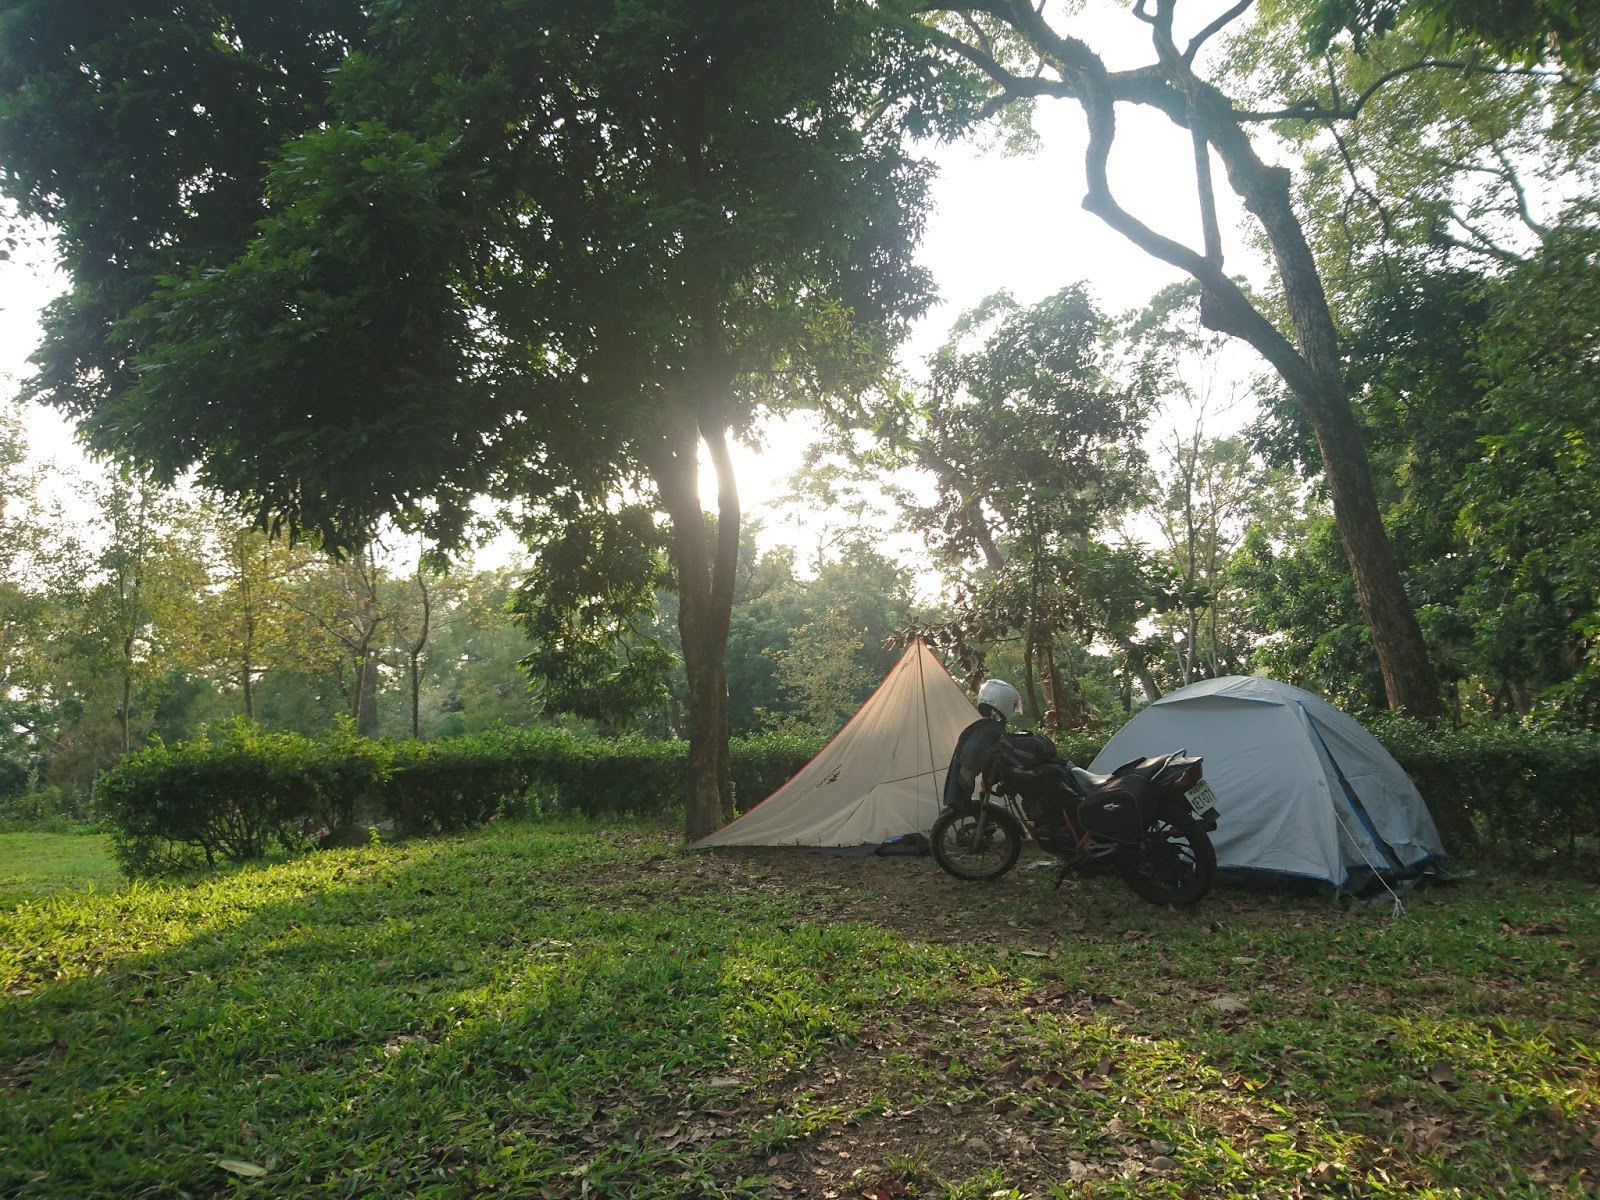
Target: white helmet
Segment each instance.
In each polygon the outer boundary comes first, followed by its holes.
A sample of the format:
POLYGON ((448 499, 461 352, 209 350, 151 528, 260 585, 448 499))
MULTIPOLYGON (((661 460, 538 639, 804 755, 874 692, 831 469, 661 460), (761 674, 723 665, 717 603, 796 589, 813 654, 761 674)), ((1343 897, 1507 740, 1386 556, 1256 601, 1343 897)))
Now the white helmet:
POLYGON ((981 686, 978 693, 978 703, 980 707, 986 705, 992 708, 1003 717, 1007 718, 1022 715, 1021 699, 1017 690, 1005 681, 997 679, 988 679, 981 686))

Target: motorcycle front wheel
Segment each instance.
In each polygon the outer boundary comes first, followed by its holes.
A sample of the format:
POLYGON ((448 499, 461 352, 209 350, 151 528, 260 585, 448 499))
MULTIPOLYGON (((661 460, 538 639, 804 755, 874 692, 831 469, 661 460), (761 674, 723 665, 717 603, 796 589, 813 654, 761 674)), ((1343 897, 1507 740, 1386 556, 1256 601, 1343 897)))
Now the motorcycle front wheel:
POLYGON ((1180 908, 1195 904, 1210 891, 1216 872, 1215 850, 1205 831, 1159 820, 1150 828, 1144 846, 1127 850, 1120 863, 1123 880, 1139 897, 1152 904, 1180 908))
POLYGON ((1021 852, 1023 834, 1020 825, 1012 814, 994 805, 987 805, 975 811, 963 812, 947 809, 934 822, 930 836, 933 857, 944 871, 962 880, 979 881, 998 879, 1014 866, 1021 852))

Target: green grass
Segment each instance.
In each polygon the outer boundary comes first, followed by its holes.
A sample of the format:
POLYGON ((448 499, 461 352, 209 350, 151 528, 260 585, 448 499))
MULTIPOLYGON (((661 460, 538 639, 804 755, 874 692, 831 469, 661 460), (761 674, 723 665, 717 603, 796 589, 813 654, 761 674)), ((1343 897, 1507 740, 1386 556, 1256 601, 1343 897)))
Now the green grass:
POLYGON ((119 886, 120 878, 109 850, 109 838, 104 834, 0 832, 0 911, 26 901, 38 899, 63 889, 80 890, 92 887, 102 890, 119 886))
POLYGON ((1030 1196, 1591 1196, 1600 1170, 1600 904, 1592 887, 1554 881, 1486 878, 1414 898, 1403 920, 1379 907, 1222 892, 1188 915, 1149 910, 1109 879, 1052 889, 1042 873, 1019 871, 991 888, 956 884, 925 861, 683 855, 662 832, 507 824, 473 836, 335 852, 173 884, 116 886, 92 854, 44 871, 45 846, 0 871, 15 898, 0 918, 0 1191, 6 1197, 349 1197, 1030 1196))

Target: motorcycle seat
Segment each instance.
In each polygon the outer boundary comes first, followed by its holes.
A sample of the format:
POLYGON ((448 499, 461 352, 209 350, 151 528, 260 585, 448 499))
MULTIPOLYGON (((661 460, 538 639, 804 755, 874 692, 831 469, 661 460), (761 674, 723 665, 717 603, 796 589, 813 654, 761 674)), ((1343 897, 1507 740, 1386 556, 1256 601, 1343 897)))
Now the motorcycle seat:
POLYGON ((1080 767, 1072 766, 1071 771, 1072 776, 1082 793, 1086 795, 1107 785, 1112 782, 1115 776, 1108 774, 1097 774, 1080 767))

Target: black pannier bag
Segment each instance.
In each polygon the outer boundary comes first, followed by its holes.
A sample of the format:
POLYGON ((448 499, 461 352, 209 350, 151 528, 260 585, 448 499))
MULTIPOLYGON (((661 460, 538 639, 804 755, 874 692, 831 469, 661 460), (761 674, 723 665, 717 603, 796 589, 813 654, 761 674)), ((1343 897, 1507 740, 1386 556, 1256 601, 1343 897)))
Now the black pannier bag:
POLYGON ((1088 831, 1123 842, 1137 843, 1146 824, 1143 813, 1151 801, 1152 783, 1140 776, 1130 775, 1117 779, 1114 787, 1096 793, 1079 804, 1078 811, 1079 824, 1088 831))

